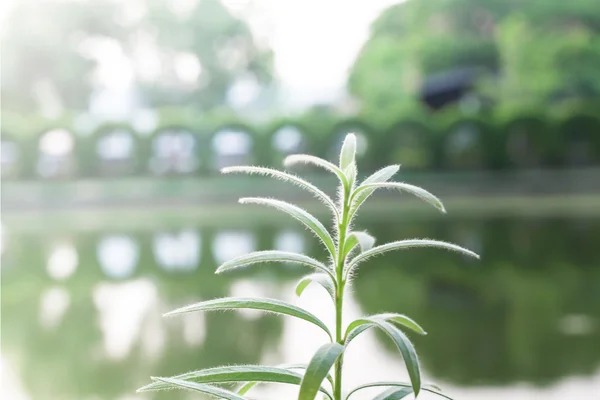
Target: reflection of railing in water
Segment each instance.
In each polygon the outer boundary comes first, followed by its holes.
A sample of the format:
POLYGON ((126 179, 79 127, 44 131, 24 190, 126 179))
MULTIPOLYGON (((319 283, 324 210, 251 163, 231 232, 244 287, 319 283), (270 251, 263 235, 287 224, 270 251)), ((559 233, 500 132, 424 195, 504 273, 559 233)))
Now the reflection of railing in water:
MULTIPOLYGON (((45 268, 45 274, 55 281, 59 282, 67 280, 81 268, 85 269, 92 265, 98 266, 103 275, 107 278, 117 280, 127 279, 150 272, 147 268, 150 264, 168 273, 190 273, 201 267, 208 273, 212 273, 218 265, 232 258, 255 251, 259 248, 296 252, 304 252, 308 247, 306 234, 293 229, 282 228, 281 230, 265 232, 240 229, 218 231, 187 229, 155 232, 149 236, 123 233, 86 234, 68 234, 61 236, 48 238, 48 242, 36 242, 41 252, 39 259, 45 268)), ((2 248, 4 267, 9 280, 12 268, 20 269, 29 264, 26 260, 19 261, 20 257, 28 257, 27 251, 19 252, 19 241, 22 236, 17 235, 13 238, 8 237, 5 228, 1 239, 6 243, 2 248), (11 244, 15 244, 17 254, 12 254, 11 244)), ((296 270, 292 264, 285 266, 296 270)), ((87 274, 84 269, 80 274, 87 274)))
MULTIPOLYGON (((272 249, 302 253, 306 252, 317 257, 324 254, 316 241, 305 232, 288 224, 260 225, 254 228, 233 226, 223 229, 210 226, 194 228, 190 227, 166 230, 121 232, 110 230, 82 232, 25 232, 16 227, 2 225, 2 256, 4 277, 9 281, 11 274, 30 270, 32 265, 40 265, 46 275, 57 281, 63 281, 75 274, 86 274, 92 264, 106 277, 117 280, 152 272, 149 267, 169 273, 190 273, 200 268, 211 274, 219 264, 238 256, 257 250, 272 249), (35 253, 28 250, 35 247, 35 253)), ((441 219, 404 220, 399 227, 378 219, 370 223, 366 220, 368 230, 390 240, 406 237, 437 237, 467 246, 487 258, 488 253, 494 261, 501 260, 507 263, 558 263, 562 258, 554 254, 573 256, 583 262, 593 260, 595 256, 595 243, 600 242, 600 223, 596 217, 564 218, 521 218, 519 225, 507 217, 462 217, 441 219)))

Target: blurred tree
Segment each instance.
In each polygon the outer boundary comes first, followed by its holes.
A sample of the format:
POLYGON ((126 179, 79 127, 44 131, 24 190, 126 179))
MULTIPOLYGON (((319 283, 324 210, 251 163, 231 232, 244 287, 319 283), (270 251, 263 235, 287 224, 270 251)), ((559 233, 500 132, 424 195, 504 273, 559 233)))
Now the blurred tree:
POLYGON ((246 23, 233 15, 217 0, 187 1, 143 0, 122 4, 109 0, 78 2, 65 0, 49 2, 26 0, 15 3, 7 16, 3 34, 2 109, 18 112, 38 111, 49 103, 53 108, 86 109, 93 90, 102 87, 107 74, 131 83, 144 101, 153 106, 183 103, 210 109, 223 104, 234 86, 244 84, 246 89, 259 86, 271 80, 271 52, 256 43, 246 23), (102 71, 102 63, 107 61, 109 71, 102 71))
POLYGON ((272 77, 272 54, 268 49, 262 48, 256 43, 249 28, 245 22, 231 15, 228 9, 218 0, 206 0, 191 2, 192 6, 186 9, 173 8, 172 3, 161 0, 146 0, 148 4, 148 13, 141 25, 142 31, 149 36, 158 51, 160 60, 160 70, 159 79, 144 82, 142 86, 152 105, 159 105, 167 103, 198 105, 203 108, 212 108, 225 103, 228 93, 237 85, 244 86, 243 91, 268 83, 272 77))
POLYGON ((86 40, 93 37, 111 37, 123 39, 124 29, 115 20, 117 6, 108 2, 42 2, 30 0, 24 0, 13 3, 3 29, 3 46, 1 90, 2 100, 2 108, 17 112, 39 110, 44 102, 51 102, 56 107, 85 108, 92 88, 92 75, 96 62, 85 53, 86 40))
POLYGON ((577 22, 558 28, 539 25, 535 18, 528 19, 522 15, 512 15, 498 25, 497 42, 502 72, 495 83, 491 87, 499 100, 507 102, 541 102, 554 99, 598 97, 600 92, 600 29, 594 31, 577 22))
POLYGON ((351 70, 348 83, 350 92, 360 100, 364 108, 385 114, 416 97, 427 76, 458 69, 475 67, 485 71, 489 79, 487 87, 494 99, 511 101, 516 98, 522 101, 533 103, 546 101, 550 98, 594 97, 600 95, 600 77, 597 72, 600 68, 600 8, 595 0, 525 2, 501 0, 410 0, 389 8, 374 22, 370 38, 364 46, 351 70))

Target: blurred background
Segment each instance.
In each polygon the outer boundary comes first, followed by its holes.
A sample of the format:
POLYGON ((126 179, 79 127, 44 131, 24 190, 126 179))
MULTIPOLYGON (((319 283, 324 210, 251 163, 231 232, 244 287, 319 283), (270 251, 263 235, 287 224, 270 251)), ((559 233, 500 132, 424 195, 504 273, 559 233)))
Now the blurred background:
MULTIPOLYGON (((379 193, 356 222, 383 242, 423 236, 455 242, 482 254, 478 262, 445 252, 412 250, 375 259, 359 271, 346 310, 347 320, 365 313, 402 312, 420 322, 430 335, 414 338, 427 381, 437 382, 456 400, 598 399, 600 386, 600 7, 597 0, 372 0, 368 1, 186 0, 5 0, 0 6, 2 49, 0 169, 2 174, 1 271, 2 283, 1 398, 15 400, 96 400, 189 399, 188 393, 134 394, 152 376, 173 375, 208 366, 249 363, 306 362, 326 337, 305 323, 258 313, 193 314, 164 321, 159 315, 186 303, 231 295, 268 296, 295 302, 331 322, 326 295, 311 287, 300 300, 293 297, 294 282, 306 271, 291 265, 262 266, 218 277, 212 273, 221 262, 252 250, 275 248, 324 256, 324 252, 301 226, 274 211, 236 204, 238 196, 261 195, 293 200, 327 221, 327 213, 305 193, 265 178, 218 175, 219 167, 253 163, 278 167, 288 153, 309 153, 336 161, 343 136, 356 131, 361 177, 387 164, 402 164, 398 180, 420 185, 443 198, 449 213, 444 216, 404 194, 379 193)), ((405 380, 408 374, 387 338, 370 332, 357 339, 347 358, 346 388, 372 380, 405 380)), ((263 399, 293 398, 293 387, 258 386, 254 396, 263 399)), ((320 187, 331 188, 335 180, 309 167, 297 170, 320 187)))

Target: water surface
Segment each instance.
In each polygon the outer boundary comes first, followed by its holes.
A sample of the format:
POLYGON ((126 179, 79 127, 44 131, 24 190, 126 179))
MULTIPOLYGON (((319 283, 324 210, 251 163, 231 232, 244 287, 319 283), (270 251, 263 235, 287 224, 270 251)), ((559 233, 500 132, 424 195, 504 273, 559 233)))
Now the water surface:
MULTIPOLYGON (((293 296, 294 283, 306 270, 290 265, 258 266, 219 277, 212 273, 219 263, 248 251, 272 248, 304 252, 323 258, 324 252, 308 233, 291 221, 274 222, 235 218, 220 227, 199 221, 159 231, 139 226, 68 231, 48 226, 41 230, 12 226, 2 226, 2 398, 39 400, 188 399, 184 393, 135 394, 135 389, 148 382, 150 376, 173 375, 204 367, 230 364, 304 362, 327 337, 306 322, 253 312, 194 314, 168 319, 161 318, 161 313, 191 302, 232 295, 275 297, 298 303, 330 323, 333 319, 328 298, 318 287, 310 287, 300 300, 293 296)), ((459 399, 593 399, 600 391, 600 217, 496 217, 479 215, 475 217, 414 217, 408 221, 384 216, 360 226, 378 237, 378 243, 405 238, 426 237, 455 242, 482 254, 481 262, 438 250, 412 250, 380 256, 361 266, 346 306, 346 321, 366 313, 399 312, 416 319, 430 334, 424 337, 410 335, 418 349, 426 380, 441 384, 447 393, 459 399)), ((371 380, 406 380, 407 375, 395 347, 383 336, 371 331, 356 339, 347 357, 346 388, 371 380)), ((255 397, 269 399, 293 398, 293 388, 275 385, 256 388, 255 397)), ((365 391, 361 398, 372 398, 374 393, 365 391)))

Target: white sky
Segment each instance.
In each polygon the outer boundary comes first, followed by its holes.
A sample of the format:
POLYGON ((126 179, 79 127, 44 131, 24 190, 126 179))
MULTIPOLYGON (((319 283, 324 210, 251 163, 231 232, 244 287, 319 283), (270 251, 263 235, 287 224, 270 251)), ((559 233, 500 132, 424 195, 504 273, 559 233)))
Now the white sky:
POLYGON ((311 103, 329 100, 344 88, 348 70, 369 34, 369 27, 383 9, 400 1, 396 0, 224 0, 223 2, 233 10, 241 10, 241 15, 245 16, 258 37, 265 38, 274 52, 276 73, 292 98, 301 103, 311 103))

